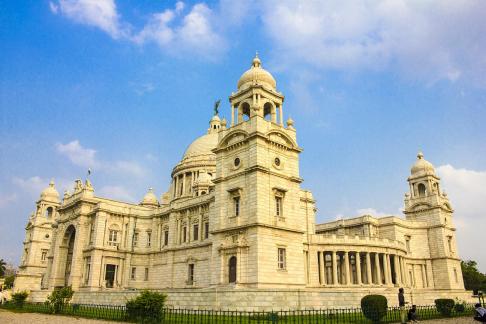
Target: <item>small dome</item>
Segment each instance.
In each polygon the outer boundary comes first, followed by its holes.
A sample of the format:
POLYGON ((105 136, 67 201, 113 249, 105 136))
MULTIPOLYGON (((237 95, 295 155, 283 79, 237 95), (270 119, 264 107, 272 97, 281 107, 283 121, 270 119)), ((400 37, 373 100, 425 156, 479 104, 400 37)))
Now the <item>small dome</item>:
POLYGON ((211 177, 205 170, 201 170, 199 173, 199 177, 198 178, 195 182, 195 185, 212 185, 212 181, 211 177))
POLYGON ((55 185, 53 180, 51 180, 48 187, 46 188, 41 192, 40 199, 43 200, 54 202, 59 202, 59 197, 60 197, 58 192, 55 188, 55 185))
POLYGON ((153 192, 153 188, 149 188, 148 192, 147 192, 142 201, 140 204, 140 205, 147 206, 158 206, 159 204, 156 196, 153 192))
POLYGON ((183 159, 196 156, 203 155, 213 155, 212 149, 216 148, 218 141, 218 132, 212 132, 202 136, 198 138, 190 144, 183 155, 183 159))
POLYGON ((411 169, 411 174, 414 175, 431 174, 435 174, 435 170, 433 165, 429 162, 423 158, 423 153, 419 152, 417 156, 417 160, 411 169))
POLYGON ((261 62, 257 55, 253 60, 252 65, 250 69, 243 73, 238 82, 237 86, 239 90, 245 89, 254 84, 258 84, 266 86, 276 91, 276 82, 272 75, 267 71, 261 67, 261 62))

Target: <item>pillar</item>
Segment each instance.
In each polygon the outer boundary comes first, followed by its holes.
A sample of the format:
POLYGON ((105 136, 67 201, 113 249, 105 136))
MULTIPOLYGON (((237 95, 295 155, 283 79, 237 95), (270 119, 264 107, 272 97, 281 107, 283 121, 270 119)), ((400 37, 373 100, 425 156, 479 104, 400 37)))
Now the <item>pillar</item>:
POLYGON ((231 111, 231 126, 234 126, 234 116, 235 108, 232 104, 231 111))
POLYGON ((360 253, 358 252, 355 253, 356 266, 357 280, 357 284, 360 285, 362 284, 361 271, 361 262, 360 253))
POLYGON ((422 276, 423 288, 426 288, 427 286, 427 282, 425 270, 425 266, 423 265, 421 265, 422 276))
POLYGON ((319 255, 319 274, 321 281, 320 279, 320 284, 323 285, 327 282, 325 282, 324 271, 324 264, 325 266, 324 257, 324 252, 322 252, 318 251, 319 255))
POLYGON ((186 194, 186 172, 183 173, 182 186, 182 195, 180 196, 185 196, 186 194))
POLYGON ((393 255, 395 273, 396 283, 397 285, 401 285, 402 283, 401 279, 401 275, 399 259, 398 255, 394 254, 396 255, 393 255))
POLYGON ((384 273, 385 285, 389 285, 390 283, 390 274, 389 276, 390 269, 389 258, 388 254, 384 253, 383 256, 383 261, 384 269, 383 267, 384 273))
POLYGON ((367 277, 367 284, 372 284, 372 276, 371 261, 370 254, 368 251, 366 254, 367 277))
POLYGON ((279 108, 279 113, 280 125, 283 125, 283 112, 282 105, 280 105, 279 108))
POLYGON ((345 250, 344 255, 345 271, 346 285, 350 285, 351 284, 350 277, 350 271, 349 256, 347 250, 346 252, 345 250))
POLYGON ((338 284, 337 275, 337 255, 336 251, 333 251, 332 254, 332 270, 333 284, 336 285, 338 284))

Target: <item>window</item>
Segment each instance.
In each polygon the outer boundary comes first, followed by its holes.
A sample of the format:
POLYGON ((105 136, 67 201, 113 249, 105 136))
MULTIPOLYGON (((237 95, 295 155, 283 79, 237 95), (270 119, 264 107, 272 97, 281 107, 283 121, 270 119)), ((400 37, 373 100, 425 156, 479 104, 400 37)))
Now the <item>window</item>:
POLYGON ((132 267, 131 270, 131 277, 130 275, 131 280, 135 280, 136 278, 136 267, 132 267))
POLYGON ((45 217, 47 218, 51 218, 53 214, 53 209, 52 207, 48 207, 45 212, 45 217))
POLYGON ((418 185, 418 189, 419 197, 423 197, 426 196, 426 187, 423 183, 419 183, 418 185))
POLYGON ((42 249, 41 252, 41 261, 44 261, 42 262, 46 261, 47 255, 48 250, 42 249))
POLYGON ((166 230, 164 232, 164 246, 167 246, 169 242, 169 232, 170 231, 166 230))
POLYGON ((146 281, 148 281, 149 275, 149 268, 145 268, 144 279, 146 281))
POLYGON ((147 231, 147 247, 151 247, 151 241, 152 233, 151 231, 147 231))
POLYGON ((275 197, 276 215, 277 217, 281 217, 283 213, 282 212, 282 197, 277 197, 279 196, 275 197))
POLYGON ((452 250, 452 236, 447 236, 447 241, 449 253, 450 253, 454 252, 452 250))
POLYGON ((185 243, 187 239, 187 228, 185 225, 183 228, 183 243, 185 243))
POLYGON ((194 224, 193 227, 193 240, 196 241, 199 239, 199 226, 198 224, 194 224))
POLYGON ((188 277, 187 284, 189 285, 193 285, 194 283, 194 264, 189 264, 188 267, 188 277))
POLYGON ((233 198, 234 208, 234 216, 238 217, 240 213, 240 197, 238 196, 239 197, 235 197, 233 198))
POLYGON ((287 269, 286 268, 286 249, 284 248, 278 248, 278 269, 283 270, 287 269))
POLYGON ((205 222, 205 232, 204 236, 205 234, 205 239, 208 239, 209 235, 209 222, 205 222))
POLYGON ((411 252, 410 243, 411 237, 407 235, 406 237, 405 235, 405 239, 406 247, 407 252, 411 252))
POLYGON ((240 165, 240 160, 237 156, 237 158, 235 158, 234 162, 234 166, 237 167, 240 165))
POLYGON ((118 231, 114 230, 110 230, 109 233, 108 245, 113 246, 118 246, 118 231))
POLYGON ((90 226, 89 240, 89 244, 93 244, 94 236, 94 232, 95 228, 94 223, 91 223, 90 226))
POLYGON ((84 283, 87 284, 89 280, 90 276, 91 258, 92 257, 86 257, 85 260, 85 268, 84 283))
POLYGON ((457 270, 455 267, 453 270, 454 272, 455 282, 458 283, 458 275, 457 270))
POLYGON ((138 232, 134 232, 133 237, 133 241, 132 245, 135 246, 137 246, 138 242, 139 233, 138 232))

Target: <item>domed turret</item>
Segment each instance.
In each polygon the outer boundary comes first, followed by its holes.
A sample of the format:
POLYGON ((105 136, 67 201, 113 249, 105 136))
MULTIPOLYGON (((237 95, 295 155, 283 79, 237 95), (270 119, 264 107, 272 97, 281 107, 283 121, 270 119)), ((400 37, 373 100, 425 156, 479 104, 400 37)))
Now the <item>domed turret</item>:
POLYGON ((411 173, 412 177, 426 175, 430 174, 431 175, 435 175, 435 170, 433 165, 429 162, 423 158, 423 153, 419 152, 417 156, 417 160, 411 169, 411 173))
POLYGON ((59 197, 60 197, 58 192, 55 188, 55 185, 53 180, 51 180, 48 187, 44 189, 41 193, 40 198, 41 200, 48 201, 56 203, 60 202, 59 201, 59 197))
POLYGON ((156 196, 153 192, 153 188, 149 188, 148 192, 147 192, 142 201, 139 205, 151 207, 149 206, 155 207, 159 206, 159 203, 156 196))
POLYGON ((254 84, 259 84, 269 88, 276 91, 276 82, 272 75, 267 71, 261 67, 261 62, 257 53, 253 60, 251 68, 242 74, 237 84, 238 90, 243 90, 254 84))

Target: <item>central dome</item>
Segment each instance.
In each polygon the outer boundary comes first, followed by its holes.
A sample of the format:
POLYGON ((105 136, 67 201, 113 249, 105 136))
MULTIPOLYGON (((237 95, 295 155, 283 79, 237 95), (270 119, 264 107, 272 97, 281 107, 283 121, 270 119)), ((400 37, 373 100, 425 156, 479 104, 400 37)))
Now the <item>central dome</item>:
POLYGON ((261 67, 261 62, 257 55, 253 60, 251 68, 242 74, 237 84, 238 90, 243 90, 249 87, 254 84, 259 84, 267 87, 273 90, 276 90, 276 82, 272 75, 267 71, 261 67))
POLYGON ((186 150, 183 156, 183 159, 191 157, 199 156, 204 155, 210 155, 215 154, 211 151, 217 146, 218 142, 218 132, 213 132, 204 135, 198 138, 191 143, 186 150))

